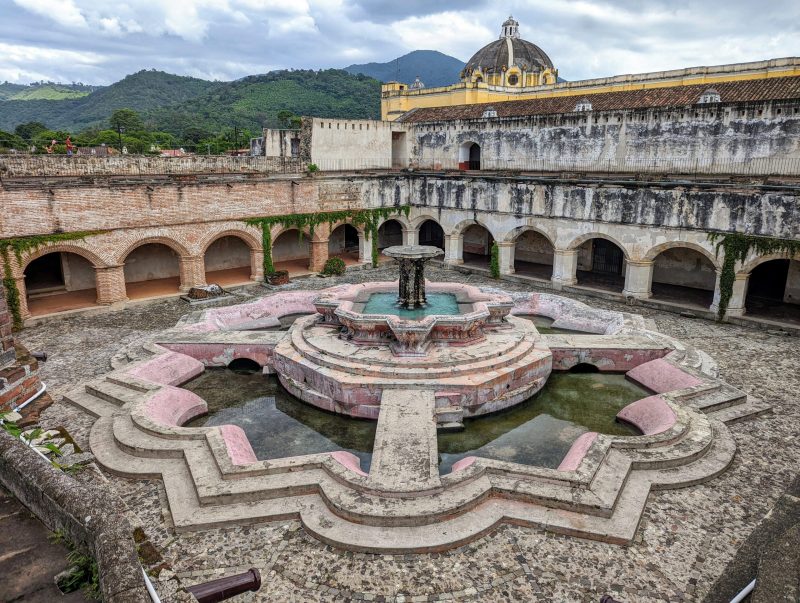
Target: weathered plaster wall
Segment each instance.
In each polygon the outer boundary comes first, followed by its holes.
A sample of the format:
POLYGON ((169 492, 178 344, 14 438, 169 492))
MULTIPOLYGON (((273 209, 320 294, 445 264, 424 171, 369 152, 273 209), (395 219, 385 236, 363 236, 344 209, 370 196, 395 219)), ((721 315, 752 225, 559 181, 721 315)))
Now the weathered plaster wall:
POLYGON ((222 270, 234 268, 247 267, 251 265, 250 249, 244 241, 237 237, 231 236, 227 236, 216 240, 207 249, 204 257, 205 261, 205 271, 211 271, 222 270))
POLYGON ((710 260, 694 250, 683 248, 675 248, 666 250, 657 256, 654 266, 653 281, 662 283, 686 286, 708 290, 714 290, 716 279, 716 271, 710 260))
POLYGON ((311 162, 323 170, 367 168, 392 168, 393 130, 401 131, 406 129, 398 124, 375 120, 336 120, 321 118, 313 118, 311 129, 311 162))
POLYGON ((95 288, 96 284, 95 273, 94 268, 90 262, 84 258, 75 254, 63 253, 61 254, 62 271, 64 278, 65 287, 67 291, 73 291, 91 289, 95 288))
POLYGON ((722 172, 725 165, 740 164, 739 169, 763 169, 768 173, 790 158, 797 169, 800 158, 800 100, 761 104, 721 104, 695 105, 679 108, 575 113, 571 114, 411 124, 411 164, 421 167, 457 168, 460 146, 467 142, 477 142, 481 148, 481 169, 499 169, 576 164, 610 168, 639 167, 645 171, 660 163, 681 165, 689 169, 696 165, 722 172))
POLYGON ((525 231, 516 241, 515 259, 519 261, 548 265, 552 265, 553 261, 553 254, 554 250, 552 244, 542 235, 534 231, 525 231))
POLYGON ((790 264, 784 298, 785 302, 799 304, 800 302, 800 261, 794 260, 790 262, 790 264))
POLYGON ((171 248, 161 244, 145 244, 133 250, 127 257, 124 264, 125 282, 137 282, 180 276, 179 258, 171 248))
POLYGON ((471 225, 463 232, 463 251, 466 253, 472 253, 482 255, 488 255, 490 252, 490 234, 486 229, 479 225, 471 225))
POLYGON ((308 236, 304 235, 302 237, 297 229, 291 229, 283 233, 274 239, 272 255, 274 261, 283 261, 303 259, 308 258, 310 253, 308 236))

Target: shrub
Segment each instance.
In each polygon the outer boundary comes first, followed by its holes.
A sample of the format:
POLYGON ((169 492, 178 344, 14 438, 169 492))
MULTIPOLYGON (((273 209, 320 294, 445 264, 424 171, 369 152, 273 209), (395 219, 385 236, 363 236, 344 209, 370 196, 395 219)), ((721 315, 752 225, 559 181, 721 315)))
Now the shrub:
POLYGON ((313 163, 309 164, 308 163, 307 170, 310 174, 311 173, 317 172, 319 169, 317 165, 313 163))
POLYGON ((490 269, 492 278, 499 279, 500 275, 499 258, 499 248, 495 240, 491 248, 491 252, 490 269))
POLYGON ((345 263, 341 258, 337 257, 330 257, 326 262, 323 268, 322 273, 326 275, 335 275, 339 276, 344 274, 346 269, 345 263))

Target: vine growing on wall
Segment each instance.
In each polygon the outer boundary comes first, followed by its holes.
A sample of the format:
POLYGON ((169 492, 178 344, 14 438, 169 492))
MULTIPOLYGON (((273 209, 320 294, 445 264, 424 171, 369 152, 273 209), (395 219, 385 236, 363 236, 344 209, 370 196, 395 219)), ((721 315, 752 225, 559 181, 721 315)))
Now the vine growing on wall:
POLYGON ((499 251, 499 247, 496 241, 494 241, 491 248, 490 265, 490 270, 492 278, 496 279, 500 278, 499 251))
POLYGON ((744 262, 751 251, 762 255, 786 252, 789 256, 800 255, 800 240, 782 239, 736 233, 721 233, 716 232, 707 234, 711 243, 716 243, 715 250, 718 257, 721 249, 724 253, 724 258, 720 278, 720 294, 717 317, 720 321, 724 319, 733 291, 733 286, 736 275, 735 266, 737 261, 744 262))
POLYGON ((272 256, 272 245, 271 228, 277 224, 287 229, 298 229, 302 235, 303 229, 308 229, 309 235, 313 236, 315 228, 322 224, 332 225, 338 222, 347 222, 356 227, 363 227, 367 239, 371 241, 373 266, 377 266, 378 260, 378 229, 380 222, 394 215, 402 214, 408 217, 410 210, 410 205, 395 207, 383 207, 361 210, 342 210, 336 211, 294 214, 249 218, 244 221, 247 225, 259 227, 262 233, 263 259, 264 278, 275 273, 274 263, 272 256))
POLYGON ((6 295, 7 304, 12 317, 14 329, 20 330, 23 325, 21 310, 20 294, 12 271, 11 258, 12 253, 21 267, 23 263, 23 256, 27 253, 35 250, 49 243, 79 240, 83 240, 88 236, 98 234, 103 231, 86 231, 88 232, 58 233, 46 235, 34 235, 26 237, 0 239, 0 254, 3 264, 3 285, 6 295))

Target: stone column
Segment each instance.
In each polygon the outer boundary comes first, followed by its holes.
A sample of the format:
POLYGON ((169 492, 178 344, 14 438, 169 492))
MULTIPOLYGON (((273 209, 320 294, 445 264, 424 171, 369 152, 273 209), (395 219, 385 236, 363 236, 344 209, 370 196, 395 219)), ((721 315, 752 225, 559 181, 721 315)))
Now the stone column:
POLYGON ((191 287, 201 287, 206 285, 205 274, 205 258, 202 256, 180 256, 180 291, 184 293, 188 292, 191 287))
POLYGON ((359 260, 360 263, 372 263, 372 241, 370 237, 369 240, 364 232, 359 232, 358 238, 359 260))
POLYGON ((452 265, 463 264, 463 237, 459 234, 454 234, 450 235, 445 235, 445 254, 444 263, 452 265))
MULTIPOLYGON (((736 317, 745 315, 745 302, 748 286, 749 274, 737 274, 732 287, 732 294, 727 307, 726 316, 731 316, 736 317)), ((720 272, 718 271, 714 294, 713 302, 710 310, 717 313, 719 309, 720 291, 720 272)))
POLYGON ((578 249, 563 250, 555 249, 554 252, 553 273, 551 279, 554 289, 559 290, 566 286, 576 285, 577 281, 576 275, 577 269, 578 249))
POLYGON ((632 297, 638 299, 647 299, 652 296, 651 287, 654 263, 654 261, 627 261, 626 266, 625 286, 622 293, 627 297, 632 297))
POLYGON ((515 244, 514 242, 498 242, 499 260, 499 269, 501 275, 507 275, 514 274, 515 244))
POLYGON ((403 245, 418 245, 418 230, 414 229, 405 229, 404 227, 403 231, 403 245))
POLYGON ((22 277, 15 278, 16 285, 19 296, 19 305, 20 315, 23 321, 31 317, 27 302, 27 291, 24 278, 24 276, 22 277))
POLYGON ((125 276, 124 273, 124 265, 116 265, 118 266, 100 267, 95 267, 95 274, 97 298, 97 303, 101 305, 110 305, 127 301, 125 276))
POLYGON ((264 277, 263 263, 264 259, 264 254, 262 250, 258 249, 250 249, 250 258, 251 272, 250 279, 254 281, 263 281, 264 277))
POLYGON ((310 241, 310 247, 309 270, 315 272, 319 272, 323 269, 328 257, 328 246, 329 242, 327 239, 323 241, 310 241))

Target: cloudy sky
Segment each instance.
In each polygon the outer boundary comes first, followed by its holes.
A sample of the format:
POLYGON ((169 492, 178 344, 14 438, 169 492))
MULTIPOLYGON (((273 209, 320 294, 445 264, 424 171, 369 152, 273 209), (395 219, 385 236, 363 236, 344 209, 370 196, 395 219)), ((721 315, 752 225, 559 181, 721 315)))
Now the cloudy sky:
POLYGON ((227 80, 280 68, 326 68, 373 61, 385 62, 414 49, 435 49, 466 61, 477 49, 499 36, 500 23, 511 13, 521 22, 521 36, 538 44, 550 55, 563 77, 573 79, 701 65, 708 65, 800 55, 800 0, 509 0, 435 0, 0 0, 0 80, 22 83, 40 80, 108 84, 140 69, 151 68, 209 79, 227 80))

